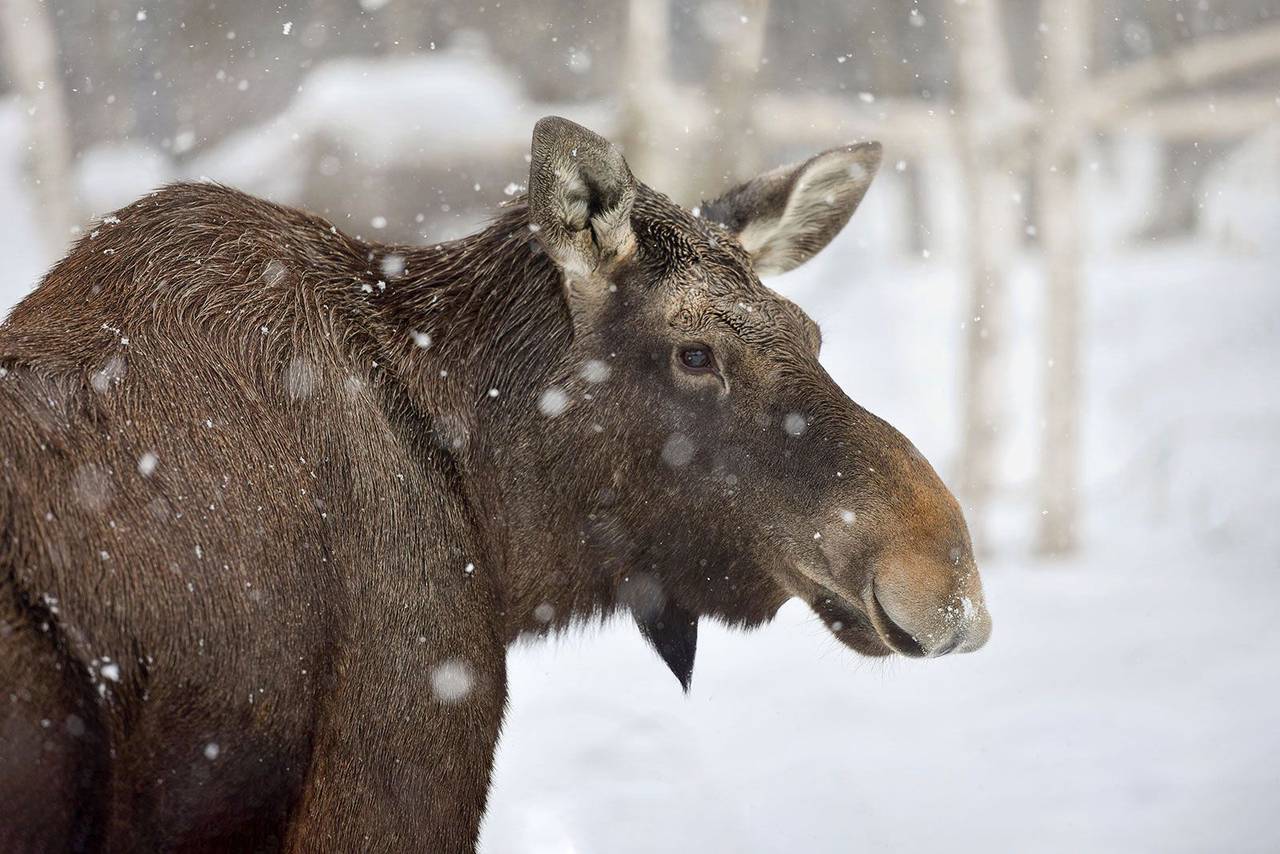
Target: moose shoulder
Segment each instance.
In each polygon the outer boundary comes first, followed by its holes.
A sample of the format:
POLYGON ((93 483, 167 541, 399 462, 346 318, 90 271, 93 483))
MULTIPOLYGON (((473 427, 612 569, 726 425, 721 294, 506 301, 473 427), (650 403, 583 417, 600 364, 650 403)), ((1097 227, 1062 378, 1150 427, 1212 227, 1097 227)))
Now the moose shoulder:
POLYGON ((959 505, 905 437, 848 399, 818 364, 819 330, 799 308, 761 285, 758 276, 803 264, 846 224, 874 176, 881 154, 875 143, 838 148, 747 182, 691 214, 633 178, 617 148, 565 119, 545 118, 535 126, 528 196, 475 236, 422 249, 352 239, 321 219, 211 184, 172 185, 121 210, 83 238, 0 329, 0 851, 225 849, 473 851, 506 698, 505 647, 517 637, 625 608, 687 689, 701 616, 747 627, 766 622, 789 597, 805 599, 843 643, 865 654, 937 655, 981 647, 990 626, 959 505))

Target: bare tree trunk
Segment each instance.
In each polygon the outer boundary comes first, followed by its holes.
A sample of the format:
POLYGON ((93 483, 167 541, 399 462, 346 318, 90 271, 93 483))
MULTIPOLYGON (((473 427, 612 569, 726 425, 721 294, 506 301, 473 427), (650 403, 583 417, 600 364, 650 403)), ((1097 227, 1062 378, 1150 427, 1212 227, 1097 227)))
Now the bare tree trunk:
POLYGON ((961 108, 957 132, 969 233, 969 305, 966 320, 966 354, 962 383, 963 429, 959 482, 961 499, 966 503, 976 542, 984 540, 985 517, 997 481, 999 461, 999 434, 1004 422, 1002 402, 1007 384, 998 358, 1005 320, 1009 271, 1017 242, 1019 216, 1014 201, 1017 187, 1013 174, 1013 149, 1018 144, 1016 95, 1009 75, 1007 54, 996 0, 971 0, 954 8, 953 17, 957 32, 957 59, 961 108))
POLYGON ((1043 554, 1069 553, 1078 545, 1078 521, 1081 299, 1082 238, 1078 167, 1083 137, 1082 111, 1090 37, 1090 0, 1057 0, 1042 7, 1045 63, 1042 87, 1045 114, 1039 138, 1040 225, 1047 268, 1047 295, 1045 336, 1047 357, 1043 380, 1044 418, 1038 487, 1041 511, 1036 547, 1043 554))
POLYGON ((71 172, 71 143, 55 34, 47 6, 40 0, 3 0, 0 4, 0 31, 3 35, 3 51, 11 78, 29 116, 28 148, 36 195, 36 212, 48 251, 55 257, 61 255, 67 246, 75 221, 71 172))
POLYGON ((741 28, 734 31, 731 38, 725 38, 718 44, 709 89, 711 105, 715 118, 711 125, 710 162, 706 175, 711 184, 704 191, 713 192, 755 173, 759 165, 759 153, 754 134, 752 115, 757 76, 764 49, 769 4, 768 0, 741 0, 739 6, 742 22, 741 28))
MULTIPOLYGON (((1179 140, 1157 136, 1160 177, 1155 183, 1147 214, 1132 237, 1144 243, 1190 234, 1195 227, 1200 200, 1200 180, 1213 161, 1210 149, 1202 147, 1199 139, 1179 140)), ((1186 23, 1182 9, 1175 3, 1154 4, 1146 3, 1141 13, 1148 25, 1153 54, 1163 64, 1195 38, 1190 32, 1183 33, 1186 23)), ((1117 88, 1113 81, 1112 72, 1095 79, 1092 95, 1095 104, 1117 88)), ((1125 104, 1100 118, 1119 118, 1124 121, 1144 116, 1150 110, 1134 109, 1132 104, 1125 104)), ((1141 69, 1153 58, 1147 57, 1120 67, 1131 79, 1135 68, 1141 69)), ((1162 73, 1155 77, 1147 76, 1148 81, 1163 85, 1169 75, 1162 73)), ((1139 99, 1151 104, 1152 94, 1145 94, 1139 99)), ((1204 104, 1203 93, 1196 93, 1196 97, 1204 104)), ((1186 111, 1193 115, 1203 108, 1186 111)))
POLYGON ((623 109, 621 138, 625 155, 633 171, 644 183, 660 187, 674 196, 683 183, 683 171, 664 140, 669 130, 665 117, 670 107, 669 48, 669 0, 629 0, 628 28, 626 40, 626 54, 622 72, 623 109))
MULTIPOLYGON (((881 3, 871 7, 872 20, 881 37, 873 50, 872 60, 876 80, 885 91, 878 93, 883 101, 885 93, 896 99, 917 98, 915 90, 918 82, 912 67, 901 61, 906 41, 904 29, 910 27, 909 17, 902 14, 899 6, 881 3)), ((937 153, 916 152, 908 159, 902 158, 907 168, 899 173, 903 183, 903 232, 906 236, 904 248, 909 255, 918 258, 929 248, 929 237, 931 228, 925 183, 922 171, 925 163, 937 153)))

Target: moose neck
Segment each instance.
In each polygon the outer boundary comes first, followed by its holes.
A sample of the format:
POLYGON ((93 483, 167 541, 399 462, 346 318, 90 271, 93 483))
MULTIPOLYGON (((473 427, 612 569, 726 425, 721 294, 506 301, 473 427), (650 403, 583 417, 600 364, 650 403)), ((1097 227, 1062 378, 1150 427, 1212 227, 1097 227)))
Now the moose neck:
POLYGON ((402 251, 404 275, 388 284, 384 306, 385 340, 392 340, 396 369, 413 404, 463 474, 461 486, 502 584, 507 636, 566 623, 572 616, 607 611, 614 599, 613 585, 605 574, 591 571, 579 546, 579 531, 590 504, 590 476, 566 478, 550 455, 565 452, 565 442, 549 441, 549 431, 571 428, 568 420, 552 424, 538 402, 563 367, 572 343, 572 321, 563 297, 561 273, 531 239, 524 205, 511 209, 485 230, 461 240, 402 251))
POLYGON ((533 247, 524 206, 512 208, 484 230, 458 240, 421 248, 394 250, 403 264, 403 274, 388 286, 383 318, 401 366, 401 374, 427 401, 443 399, 482 418, 507 392, 536 382, 554 366, 571 341, 570 321, 559 294, 559 273, 553 264, 533 247))

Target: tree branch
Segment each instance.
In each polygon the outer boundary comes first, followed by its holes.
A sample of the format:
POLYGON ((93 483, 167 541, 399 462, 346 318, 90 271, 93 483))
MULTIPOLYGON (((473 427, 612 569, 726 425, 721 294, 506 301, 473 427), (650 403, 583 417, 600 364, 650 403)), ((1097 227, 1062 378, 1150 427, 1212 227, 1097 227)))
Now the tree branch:
POLYGON ((1187 87, 1202 86, 1221 78, 1272 65, 1280 65, 1280 24, 1273 24, 1249 32, 1226 35, 1194 42, 1185 47, 1125 66, 1097 77, 1090 86, 1089 114, 1095 125, 1112 124, 1119 117, 1165 90, 1180 86, 1187 87))

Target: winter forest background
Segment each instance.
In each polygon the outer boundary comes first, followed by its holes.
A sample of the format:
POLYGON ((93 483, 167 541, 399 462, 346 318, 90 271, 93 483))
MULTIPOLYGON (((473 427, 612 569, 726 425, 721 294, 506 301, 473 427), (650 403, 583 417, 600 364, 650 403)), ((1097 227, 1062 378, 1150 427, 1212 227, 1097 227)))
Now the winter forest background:
POLYGON ((1280 619, 1280 32, 1280 0, 594 0, 411 2, 407 0, 0 0, 0 317, 94 219, 168 180, 205 177, 321 212, 353 234, 431 242, 471 231, 523 185, 532 122, 546 113, 566 114, 621 143, 637 176, 688 206, 753 173, 861 137, 885 142, 886 166, 847 231, 810 265, 772 282, 823 324, 826 367, 855 399, 906 432, 959 492, 974 528, 996 632, 983 652, 950 661, 857 661, 801 605, 789 605, 768 630, 745 636, 706 626, 692 693, 687 699, 627 622, 513 650, 511 704, 482 843, 486 852, 1059 851, 1280 851, 1280 619))

